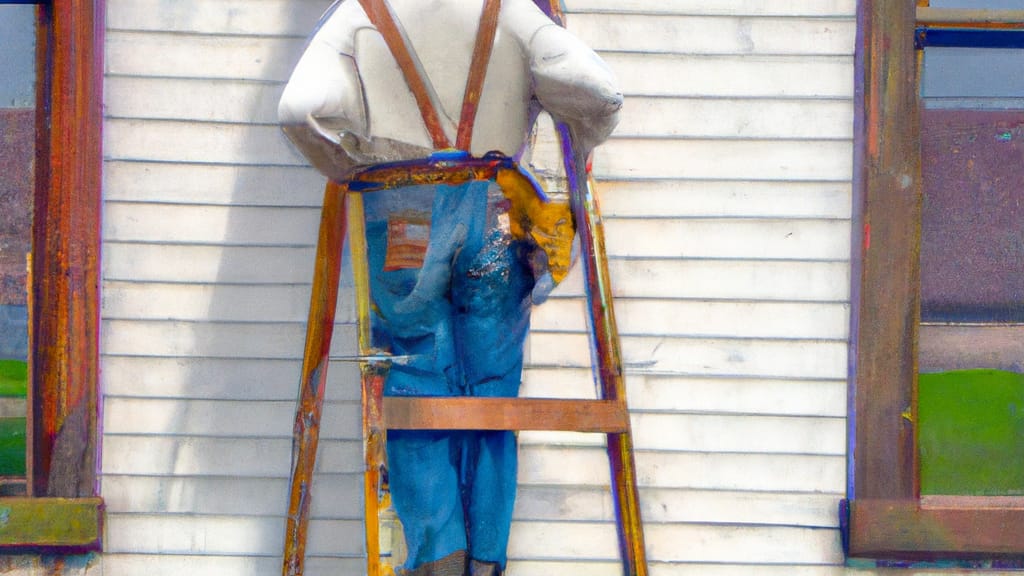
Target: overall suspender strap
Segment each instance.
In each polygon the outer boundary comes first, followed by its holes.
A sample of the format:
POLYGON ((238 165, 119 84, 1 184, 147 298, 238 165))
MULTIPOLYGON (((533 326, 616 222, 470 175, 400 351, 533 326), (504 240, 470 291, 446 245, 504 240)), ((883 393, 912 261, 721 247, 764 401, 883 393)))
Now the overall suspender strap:
POLYGON ((469 151, 471 145, 473 129, 487 69, 495 38, 501 2, 500 0, 486 0, 482 12, 464 94, 456 142, 456 147, 461 150, 469 151))
POLYGON ((385 0, 358 0, 371 22, 382 36, 404 75, 407 84, 415 97, 420 113, 433 142, 434 147, 440 149, 450 148, 451 144, 443 129, 439 116, 430 95, 430 90, 418 70, 419 68, 397 25, 389 6, 385 0))
MULTIPOLYGON (((438 109, 436 94, 411 48, 386 0, 359 0, 361 6, 384 40, 396 61, 416 101, 422 118, 435 148, 442 149, 452 148, 452 144, 444 131, 438 109)), ((455 146, 461 150, 468 150, 471 144, 473 128, 487 68, 495 37, 500 9, 500 0, 485 0, 480 20, 465 90, 455 146)))

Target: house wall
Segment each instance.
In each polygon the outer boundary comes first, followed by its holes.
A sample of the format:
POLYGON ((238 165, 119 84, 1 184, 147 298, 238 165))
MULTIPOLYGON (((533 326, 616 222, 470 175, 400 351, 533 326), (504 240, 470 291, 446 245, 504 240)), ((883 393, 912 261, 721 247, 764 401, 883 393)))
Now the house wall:
MULTIPOLYGON (((846 379, 852 155, 854 0, 570 0, 569 27, 601 52, 619 76, 627 97, 620 127, 595 157, 633 418, 651 572, 654 576, 843 575, 836 507, 845 490, 846 379)), ((89 567, 108 575, 266 575, 279 573, 294 407, 323 181, 287 143, 274 123, 279 92, 327 0, 107 0, 102 359, 104 406, 102 494, 107 504, 105 551, 89 567)), ((599 437, 578 434, 522 433, 519 501, 510 549, 510 575, 619 575, 607 469, 599 437)), ((362 573, 361 448, 355 368, 336 364, 331 369, 308 552, 308 575, 362 573)), ((578 272, 534 316, 524 391, 540 396, 592 396, 578 272)), ((335 352, 352 354, 355 342, 350 286, 343 286, 335 352)))

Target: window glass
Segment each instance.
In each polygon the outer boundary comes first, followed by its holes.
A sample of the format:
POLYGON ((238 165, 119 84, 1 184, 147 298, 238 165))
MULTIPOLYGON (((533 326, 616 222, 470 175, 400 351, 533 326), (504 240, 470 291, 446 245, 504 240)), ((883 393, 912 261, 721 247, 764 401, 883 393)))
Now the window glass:
POLYGON ((25 468, 25 430, 28 342, 28 290, 27 257, 30 249, 34 176, 33 172, 35 115, 35 28, 34 5, 0 5, 0 95, 0 130, 3 140, 0 150, 0 496, 21 490, 25 468))
MULTIPOLYGON (((925 47, 920 91, 923 99, 921 148, 924 194, 921 249, 921 316, 918 402, 921 493, 925 495, 1024 496, 1024 468, 1005 463, 1024 461, 1024 346, 1024 166, 1024 50, 1008 48, 925 47)), ((932 0, 932 8, 1024 9, 1024 0, 978 1, 932 0)))

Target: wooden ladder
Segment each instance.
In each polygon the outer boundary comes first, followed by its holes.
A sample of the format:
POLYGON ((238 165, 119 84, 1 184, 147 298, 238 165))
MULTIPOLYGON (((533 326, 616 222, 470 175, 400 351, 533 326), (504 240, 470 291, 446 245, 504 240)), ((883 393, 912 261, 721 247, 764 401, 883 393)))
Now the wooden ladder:
MULTIPOLYGON (((567 126, 556 125, 560 138, 573 215, 576 224, 587 299, 592 361, 601 396, 596 400, 459 397, 452 398, 382 397, 382 389, 390 360, 370 347, 370 306, 365 227, 361 193, 350 193, 346 186, 330 182, 326 186, 316 256, 313 283, 293 440, 291 483, 283 562, 284 576, 302 576, 313 476, 340 275, 343 241, 348 231, 357 294, 358 342, 360 364, 365 472, 364 490, 367 566, 367 576, 386 576, 381 559, 380 526, 382 471, 386 468, 385 437, 387 429, 446 430, 539 430, 605 433, 623 576, 648 576, 631 431, 600 213, 593 192, 593 183, 580 152, 574 148, 567 126)), ((555 21, 561 24, 560 0, 535 0, 555 21)))
POLYGON ((358 335, 361 372, 365 469, 364 496, 368 576, 382 576, 379 526, 381 474, 385 466, 384 441, 386 429, 554 430, 605 433, 624 576, 646 576, 647 571, 630 424, 601 223, 589 175, 577 168, 579 162, 567 161, 573 210, 579 237, 589 314, 590 340, 600 395, 598 400, 463 397, 447 398, 381 397, 388 358, 376 356, 370 346, 369 304, 365 236, 361 193, 347 193, 346 187, 330 182, 326 188, 317 250, 299 398, 294 429, 291 486, 286 532, 283 572, 284 576, 302 575, 312 483, 340 273, 343 240, 348 227, 357 293, 358 335))

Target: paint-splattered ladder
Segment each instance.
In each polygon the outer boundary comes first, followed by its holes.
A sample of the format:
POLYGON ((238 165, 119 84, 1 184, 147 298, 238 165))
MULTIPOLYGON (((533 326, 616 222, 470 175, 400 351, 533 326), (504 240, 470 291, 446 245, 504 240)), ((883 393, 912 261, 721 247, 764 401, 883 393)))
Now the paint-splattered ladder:
MULTIPOLYGON (((589 182, 570 177, 574 210, 579 234, 590 315, 591 341, 601 400, 460 397, 444 398, 381 397, 388 358, 374 355, 369 345, 369 321, 359 322, 365 468, 365 517, 368 576, 388 576, 381 558, 379 525, 382 472, 385 468, 384 439, 386 429, 550 430, 606 433, 613 495, 616 505, 620 550, 625 576, 645 576, 647 571, 630 426, 600 222, 589 182)), ((326 191, 317 252, 299 403, 294 430, 293 465, 283 571, 286 576, 302 575, 313 474, 340 270, 342 242, 348 225, 360 318, 369 318, 368 282, 366 278, 365 238, 360 194, 346 194, 345 187, 329 184, 326 191)))
MULTIPOLYGON (((591 349, 600 395, 598 400, 503 398, 382 398, 383 381, 390 359, 376 354, 370 347, 369 296, 362 194, 350 193, 345 186, 329 182, 326 189, 319 235, 293 443, 291 485, 283 567, 284 576, 300 576, 303 572, 312 483, 341 266, 342 244, 348 227, 357 292, 359 357, 361 370, 365 471, 364 494, 368 576, 389 576, 390 565, 381 558, 380 525, 383 472, 385 468, 384 441, 386 429, 545 430, 605 433, 611 476, 611 489, 615 503, 620 552, 625 576, 647 576, 647 569, 630 425, 601 221, 593 192, 593 186, 580 151, 574 149, 567 126, 558 125, 572 209, 579 237, 589 315, 591 349)), ((557 21, 561 21, 558 0, 536 0, 557 21)))

